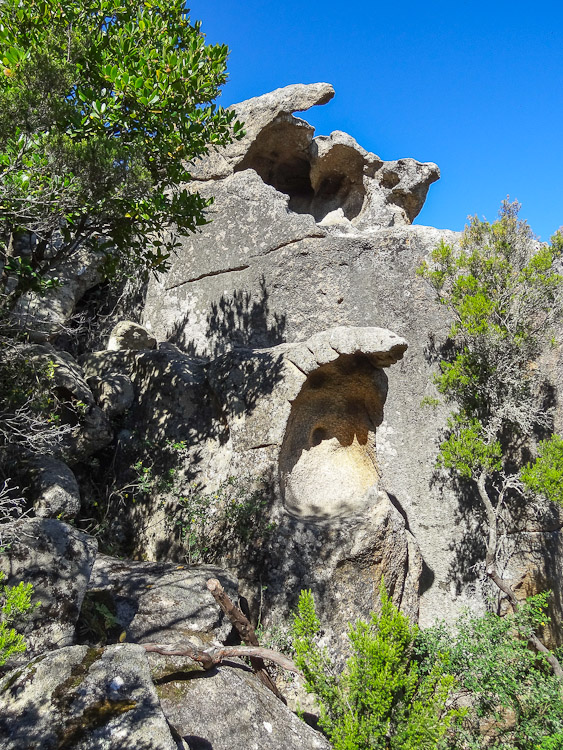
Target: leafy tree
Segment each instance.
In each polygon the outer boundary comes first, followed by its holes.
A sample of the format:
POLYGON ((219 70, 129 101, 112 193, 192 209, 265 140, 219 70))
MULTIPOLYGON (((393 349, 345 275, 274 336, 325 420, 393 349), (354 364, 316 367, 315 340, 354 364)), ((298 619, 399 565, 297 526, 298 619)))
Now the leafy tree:
POLYGON ((443 624, 421 631, 417 646, 419 654, 433 663, 436 653, 449 652, 449 668, 456 677, 458 700, 466 703, 467 709, 453 724, 445 739, 446 747, 479 750, 483 747, 516 750, 544 750, 563 747, 563 706, 560 681, 553 673, 544 656, 529 648, 528 643, 531 634, 541 630, 548 620, 546 612, 546 593, 529 598, 519 611, 504 617, 489 612, 480 617, 467 612, 459 619, 453 632, 443 624))
MULTIPOLYGON (((442 356, 436 381, 438 390, 454 408, 449 424, 449 434, 440 447, 439 464, 473 484, 485 513, 483 532, 486 539, 486 573, 517 611, 519 604, 513 591, 498 569, 499 537, 508 507, 515 496, 528 494, 543 495, 560 502, 562 493, 557 491, 557 477, 563 477, 561 439, 555 436, 541 445, 538 461, 530 464, 521 475, 523 449, 532 446, 535 434, 552 428, 552 416, 545 397, 546 384, 537 363, 538 357, 552 341, 555 324, 561 320, 563 278, 556 269, 563 254, 563 234, 557 233, 549 244, 538 243, 528 225, 518 218, 519 204, 504 202, 497 222, 491 223, 473 218, 464 233, 459 247, 441 242, 418 271, 434 288, 438 301, 447 308, 453 319, 449 334, 451 350, 442 356)), ((545 655, 558 675, 563 678, 563 671, 554 655, 546 649, 535 633, 530 633, 530 641, 545 655)))
MULTIPOLYGON (((0 593, 0 667, 4 665, 11 656, 17 653, 26 652, 26 643, 24 637, 12 626, 17 622, 28 612, 35 608, 38 604, 33 605, 31 599, 33 592, 33 585, 21 583, 16 586, 10 586, 2 585, 0 593)), ((0 572, 0 584, 4 580, 5 574, 0 572)))
POLYGON ((206 200, 187 187, 190 160, 206 153, 210 145, 223 145, 242 134, 241 124, 234 122, 234 114, 212 104, 226 78, 227 46, 206 44, 198 22, 191 24, 182 0, 44 0, 4 0, 0 5, 0 264, 3 268, 0 287, 11 307, 28 290, 43 293, 58 283, 52 269, 84 250, 99 252, 107 273, 131 259, 137 272, 164 271, 176 239, 161 232, 173 223, 179 232, 190 232, 205 223, 206 200))
POLYGON ((446 673, 445 658, 436 651, 433 665, 423 675, 413 655, 413 646, 418 633, 416 626, 411 626, 407 617, 400 613, 388 597, 382 584, 380 591, 381 614, 373 613, 369 623, 359 621, 350 628, 349 637, 353 652, 342 674, 338 675, 326 651, 317 644, 320 626, 311 592, 302 590, 293 626, 293 638, 296 665, 304 672, 306 691, 316 694, 320 708, 320 725, 337 750, 408 750, 437 748, 456 712, 444 708, 453 684, 453 677, 446 673))

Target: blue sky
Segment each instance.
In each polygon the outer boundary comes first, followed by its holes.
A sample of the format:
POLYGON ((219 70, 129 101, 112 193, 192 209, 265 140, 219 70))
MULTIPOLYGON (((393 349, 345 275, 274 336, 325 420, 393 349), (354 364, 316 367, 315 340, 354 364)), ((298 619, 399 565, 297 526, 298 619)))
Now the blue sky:
POLYGON ((385 159, 407 157, 438 163, 443 178, 430 188, 427 202, 415 223, 462 230, 468 215, 475 213, 492 220, 506 195, 523 203, 521 216, 529 221, 534 232, 546 241, 563 222, 563 5, 557 2, 431 2, 390 2, 350 0, 259 2, 255 0, 194 0, 189 4, 192 20, 200 19, 208 41, 226 43, 230 48, 229 81, 219 102, 225 106, 291 83, 327 81, 335 85, 336 97, 327 105, 310 110, 304 117, 322 134, 344 129, 364 147, 385 159))

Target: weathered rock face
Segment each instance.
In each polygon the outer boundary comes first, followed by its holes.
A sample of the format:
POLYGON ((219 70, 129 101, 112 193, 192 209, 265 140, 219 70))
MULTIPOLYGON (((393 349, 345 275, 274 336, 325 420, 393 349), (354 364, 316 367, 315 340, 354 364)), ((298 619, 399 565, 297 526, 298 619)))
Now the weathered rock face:
POLYGON ((308 90, 290 87, 234 108, 251 123, 245 140, 197 165, 198 191, 213 198, 212 222, 196 236, 186 238, 169 274, 160 283, 150 282, 143 323, 158 339, 172 342, 185 352, 207 358, 206 375, 226 420, 223 442, 216 460, 207 448, 200 449, 200 477, 213 483, 224 471, 271 472, 273 467, 284 512, 303 520, 325 513, 332 518, 339 503, 360 512, 374 503, 373 485, 388 493, 394 511, 404 518, 424 558, 421 607, 422 623, 433 620, 437 611, 447 617, 475 598, 475 581, 461 582, 456 572, 455 547, 463 543, 468 533, 457 519, 457 502, 450 488, 435 483, 434 469, 440 433, 445 424, 446 408, 421 409, 420 401, 433 394, 430 332, 440 341, 448 323, 415 269, 439 241, 457 242, 457 233, 409 225, 420 209, 430 182, 439 176, 436 167, 407 160, 384 163, 343 133, 313 139, 312 128, 290 114, 330 94, 330 90, 322 85, 308 90), (369 369, 330 362, 319 373, 301 372, 310 380, 296 391, 288 385, 288 367, 272 354, 334 326, 384 326, 410 341, 409 355, 389 373, 387 406, 382 417, 380 396, 388 386, 368 387, 369 369), (332 192, 319 186, 337 173, 332 192), (312 387, 318 378, 325 380, 325 394, 312 387), (290 183, 293 178, 304 179, 297 190, 290 183), (330 403, 328 418, 319 414, 330 403))
POLYGON ((325 738, 302 721, 260 683, 254 675, 242 663, 235 666, 223 665, 208 673, 192 672, 191 680, 174 680, 174 674, 157 678, 157 688, 164 713, 191 750, 246 750, 250 748, 267 748, 271 750, 330 750, 330 745, 325 738))
POLYGON ((113 601, 115 615, 120 627, 126 632, 127 639, 136 643, 157 642, 175 645, 197 638, 203 643, 213 640, 222 643, 226 641, 231 631, 231 625, 219 612, 217 605, 205 585, 208 578, 218 578, 231 598, 237 600, 237 582, 214 566, 200 566, 195 569, 173 564, 123 561, 102 555, 96 559, 89 585, 89 595, 109 594, 113 601))
POLYGON ((21 520, 18 530, 18 539, 0 559, 0 568, 6 575, 6 583, 12 586, 24 581, 34 586, 34 603, 41 602, 39 606, 30 614, 22 628, 28 647, 25 655, 12 657, 8 666, 26 661, 32 656, 71 645, 75 642, 75 627, 97 551, 97 543, 95 539, 66 524, 54 519, 21 520))
POLYGON ((49 344, 30 346, 28 355, 41 364, 52 368, 54 388, 61 401, 71 407, 62 414, 62 421, 68 428, 60 446, 68 454, 70 459, 86 458, 107 445, 112 439, 112 430, 107 417, 97 404, 80 367, 71 355, 66 352, 59 351, 49 344))
POLYGON ((177 750, 177 746, 161 709, 143 647, 131 644, 118 644, 104 649, 75 646, 64 648, 35 660, 25 667, 9 674, 0 683, 0 733, 4 750, 77 748, 75 750, 177 750))
MULTIPOLYGON (((344 646, 348 620, 367 616, 377 604, 378 584, 383 574, 396 604, 416 619, 422 563, 416 542, 387 494, 378 488, 380 471, 377 454, 378 430, 388 389, 385 369, 403 358, 407 342, 384 328, 337 328, 318 333, 304 342, 261 349, 234 349, 206 363, 165 344, 155 352, 90 354, 81 361, 86 373, 101 377, 119 367, 131 377, 138 395, 123 423, 124 433, 139 429, 157 445, 180 440, 190 446, 179 495, 189 494, 192 479, 213 490, 231 476, 262 477, 261 500, 243 526, 223 524, 206 510, 209 537, 207 541, 215 561, 236 571, 241 587, 255 615, 261 606, 261 618, 279 620, 289 614, 302 587, 311 588, 317 595, 320 612, 333 637, 333 645, 344 646)), ((136 552, 151 557, 182 557, 182 545, 171 537, 169 498, 156 494, 146 505, 123 509, 134 529, 136 552)), ((249 508, 249 495, 235 500, 249 508)))
MULTIPOLYGON (((449 410, 444 405, 421 407, 422 398, 436 396, 432 380, 438 348, 445 340, 449 321, 415 270, 441 239, 455 244, 458 233, 411 225, 423 204, 429 185, 439 176, 436 166, 405 159, 385 163, 342 132, 315 138, 312 127, 291 114, 331 98, 333 90, 324 83, 309 87, 288 87, 233 107, 248 124, 246 139, 194 166, 200 192, 213 198, 212 223, 196 236, 186 238, 168 276, 149 285, 143 323, 160 340, 170 340, 186 352, 209 358, 207 377, 225 411, 229 440, 223 444, 221 460, 215 463, 206 448, 201 451, 202 477, 209 478, 223 470, 230 450, 233 470, 261 471, 274 464, 287 514, 313 516, 317 508, 334 508, 347 487, 346 505, 360 507, 372 483, 386 491, 419 545, 424 562, 420 593, 420 622, 427 626, 438 614, 452 620, 463 606, 484 607, 485 596, 475 563, 481 558, 475 515, 460 506, 453 486, 435 468, 437 452, 449 410), (410 341, 409 354, 389 374, 387 403, 373 443, 367 425, 378 406, 369 402, 355 432, 348 421, 352 403, 363 399, 365 376, 324 372, 333 407, 329 422, 317 419, 316 403, 321 404, 310 383, 292 399, 289 418, 279 405, 278 394, 287 389, 286 371, 255 350, 301 341, 333 326, 384 326, 410 341), (260 382, 261 367, 267 367, 267 399, 243 397, 250 361, 241 348, 253 348, 253 383, 260 382), (277 455, 278 433, 280 424, 290 425, 277 455), (345 382, 351 397, 339 398, 345 382), (261 422, 269 425, 268 431, 257 429, 261 422), (337 435, 351 442, 342 447, 337 435)), ((525 574, 525 562, 509 575, 516 581, 525 574)))
POLYGON ((29 292, 19 300, 14 311, 14 317, 20 327, 25 329, 30 341, 38 343, 44 342, 59 332, 75 310, 76 304, 87 291, 102 281, 103 275, 99 269, 103 259, 102 255, 82 249, 71 258, 53 267, 47 276, 61 280, 61 285, 50 291, 46 297, 41 297, 29 292))
POLYGON ((49 456, 38 456, 31 459, 28 463, 29 470, 28 474, 32 492, 34 498, 33 507, 35 515, 39 517, 73 519, 77 514, 80 508, 80 492, 76 478, 68 466, 61 461, 49 456))
POLYGON ((127 350, 138 350, 153 349, 156 345, 156 341, 142 326, 130 321, 122 321, 115 326, 111 332, 107 347, 111 351, 124 349, 127 350))
POLYGON ((297 213, 310 214, 319 222, 338 210, 342 212, 341 223, 360 227, 387 226, 411 223, 421 209, 429 186, 440 177, 436 164, 422 164, 410 158, 388 163, 366 151, 346 133, 335 131, 329 136, 314 137, 314 129, 307 123, 291 114, 329 101, 335 92, 328 83, 307 85, 292 85, 233 106, 238 116, 246 125, 246 136, 240 141, 204 160, 197 162, 191 171, 197 180, 226 178, 233 173, 253 169, 268 184, 289 197, 289 209, 297 213))

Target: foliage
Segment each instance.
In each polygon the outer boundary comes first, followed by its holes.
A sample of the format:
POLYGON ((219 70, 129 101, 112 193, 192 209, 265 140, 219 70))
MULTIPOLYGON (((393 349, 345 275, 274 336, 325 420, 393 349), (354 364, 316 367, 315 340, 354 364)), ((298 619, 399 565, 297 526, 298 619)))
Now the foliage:
POLYGON ((33 356, 28 347, 6 337, 0 337, 0 465, 10 464, 14 450, 43 454, 56 452, 65 436, 71 428, 68 422, 62 423, 61 414, 64 405, 67 412, 71 413, 81 409, 82 405, 75 401, 74 405, 64 402, 57 394, 55 380, 55 363, 42 357, 33 356))
MULTIPOLYGON (((447 308, 453 320, 449 333, 451 348, 443 348, 436 383, 438 389, 455 408, 448 424, 449 433, 441 445, 438 463, 466 480, 473 481, 484 512, 483 534, 486 539, 485 572, 516 611, 520 606, 514 591, 499 571, 498 562, 501 532, 508 519, 514 495, 535 494, 558 500, 562 496, 558 480, 563 474, 561 439, 556 436, 541 444, 538 459, 519 472, 523 447, 528 449, 539 431, 552 430, 551 406, 546 398, 549 389, 537 364, 538 357, 553 340, 553 328, 562 318, 563 277, 556 270, 563 254, 563 234, 557 233, 549 244, 537 243, 526 223, 518 219, 519 204, 504 202, 498 220, 492 224, 473 217, 458 247, 441 242, 417 272, 434 287, 438 301, 447 308)), ((555 655, 549 652, 535 633, 530 633, 530 641, 548 660, 556 674, 563 680, 563 670, 555 655)))
POLYGON ((5 553, 11 546, 18 536, 18 519, 25 515, 25 500, 19 493, 19 487, 13 484, 10 479, 5 479, 0 489, 0 554, 5 553))
POLYGON ((483 471, 489 472, 502 469, 502 449, 499 441, 489 442, 484 439, 482 424, 477 420, 465 420, 457 414, 449 420, 450 433, 447 439, 441 444, 438 463, 448 469, 455 469, 462 477, 469 478, 477 476, 483 471), (457 426, 460 421, 462 426, 457 426))
MULTIPOLYGON (((3 666, 13 654, 25 652, 26 648, 25 638, 13 626, 28 612, 38 606, 38 603, 32 605, 33 586, 22 582, 15 586, 2 585, 0 599, 0 666, 3 666)), ((0 572, 0 585, 5 577, 4 573, 0 572)))
POLYGON ((520 476, 525 487, 531 492, 543 495, 548 499, 563 506, 563 438, 554 434, 548 439, 540 442, 536 459, 521 469, 520 476))
POLYGON ((43 294, 58 283, 51 269, 85 249, 99 253, 106 273, 114 272, 128 258, 133 259, 136 272, 165 270, 176 240, 172 236, 164 237, 161 231, 173 222, 179 232, 190 232, 206 222, 204 211, 208 203, 184 185, 189 180, 188 161, 207 152, 210 145, 223 145, 242 134, 241 124, 234 122, 234 115, 212 104, 226 78, 227 47, 206 44, 198 22, 191 24, 182 0, 145 0, 140 3, 129 0, 6 0, 0 4, 0 43, 3 67, 0 71, 0 236, 3 241, 3 289, 14 300, 29 290, 43 294))
POLYGON ((92 589, 86 592, 80 611, 80 615, 77 624, 77 630, 80 635, 81 642, 102 645, 124 639, 126 635, 122 630, 116 614, 115 604, 111 595, 105 590, 92 589))
POLYGON ((527 224, 518 219, 519 204, 504 202, 498 221, 491 224, 474 217, 465 231, 459 247, 441 242, 432 253, 430 262, 424 262, 417 272, 433 286, 440 304, 445 305, 453 318, 449 334, 454 346, 453 356, 442 358, 436 383, 439 391, 449 400, 459 404, 459 413, 454 430, 477 429, 483 442, 491 446, 506 428, 528 436, 538 425, 548 426, 549 418, 537 391, 539 374, 532 364, 550 339, 554 323, 561 319, 561 295, 563 278, 555 268, 563 253, 563 234, 557 233, 550 244, 541 244, 535 240, 527 224))
POLYGON ((187 491, 176 494, 176 503, 169 511, 169 517, 183 544, 189 562, 217 561, 220 553, 227 554, 229 546, 255 547, 273 531, 274 524, 267 520, 268 497, 264 487, 258 486, 251 477, 232 477, 220 484, 216 492, 205 492, 195 483, 190 486, 187 491))
POLYGON ((433 665, 425 674, 420 671, 413 653, 413 646, 419 630, 392 604, 382 583, 381 590, 381 614, 373 613, 369 623, 359 621, 349 629, 349 637, 353 652, 340 676, 336 674, 327 652, 318 643, 320 626, 311 592, 302 590, 293 626, 295 662, 304 673, 306 690, 317 695, 321 713, 319 723, 337 750, 361 750, 374 749, 407 750, 436 748, 457 712, 446 709, 446 702, 454 683, 452 676, 447 673, 447 661, 443 655, 436 652, 433 665))
POLYGON ((131 461, 129 473, 130 482, 117 484, 114 476, 112 489, 98 489, 98 498, 90 509, 97 518, 88 520, 87 531, 99 537, 104 544, 110 542, 112 555, 120 551, 113 546, 116 538, 116 519, 122 518, 126 509, 132 505, 142 505, 148 501, 153 508, 156 498, 164 514, 166 524, 183 549, 188 563, 217 562, 230 553, 254 555, 259 554, 275 527, 267 512, 270 501, 269 485, 265 478, 246 475, 232 476, 220 483, 214 491, 209 491, 190 478, 191 453, 186 441, 169 439, 164 442, 143 440, 141 446, 137 443, 123 459, 131 461))
POLYGON ((463 716, 458 717, 447 736, 446 747, 479 750, 483 747, 516 750, 535 750, 539 748, 562 747, 554 741, 555 737, 563 738, 563 704, 561 700, 561 683, 553 674, 544 656, 530 649, 528 643, 531 633, 538 631, 549 621, 546 612, 547 594, 540 594, 527 600, 517 613, 501 617, 490 612, 481 617, 466 612, 457 623, 454 634, 442 624, 421 632, 419 636, 418 651, 432 662, 435 654, 449 651, 449 667, 455 675, 460 692, 459 696, 469 707, 463 716))

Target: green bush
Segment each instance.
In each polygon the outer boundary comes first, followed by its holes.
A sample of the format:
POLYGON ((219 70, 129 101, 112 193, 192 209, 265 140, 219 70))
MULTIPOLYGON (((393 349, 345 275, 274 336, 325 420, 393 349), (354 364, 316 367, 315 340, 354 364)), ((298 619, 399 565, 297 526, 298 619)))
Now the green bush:
POLYGON ((484 747, 501 750, 554 750, 563 748, 563 706, 560 681, 553 673, 544 655, 530 648, 528 644, 531 633, 541 630, 548 622, 546 611, 547 595, 541 594, 530 598, 516 613, 501 617, 490 612, 481 617, 467 612, 458 621, 453 632, 442 624, 421 632, 418 645, 419 654, 433 662, 435 655, 447 651, 449 655, 449 668, 455 676, 458 687, 458 696, 469 708, 452 726, 444 746, 452 749, 479 750, 484 747))
POLYGON ((369 623, 359 621, 348 631, 353 653, 341 675, 337 673, 326 650, 319 646, 320 625, 311 592, 302 590, 293 626, 295 662, 304 674, 306 690, 316 695, 320 709, 319 723, 336 750, 432 750, 438 747, 452 721, 460 712, 445 708, 455 679, 447 672, 447 658, 435 651, 432 666, 425 672, 420 671, 413 649, 419 631, 393 604, 382 585, 380 590, 381 614, 373 613, 369 623))
POLYGON ((172 226, 185 234, 206 223, 205 210, 209 203, 193 190, 186 189, 189 161, 208 152, 210 146, 227 144, 243 132, 233 112, 227 112, 213 103, 226 79, 227 46, 206 44, 199 22, 190 22, 183 0, 29 0, 4 0, 0 5, 0 261, 3 266, 0 288, 7 296, 9 308, 29 290, 42 294, 59 284, 52 268, 73 258, 82 248, 100 253, 103 271, 111 276, 129 259, 134 273, 165 271, 176 241, 161 231, 172 226))

